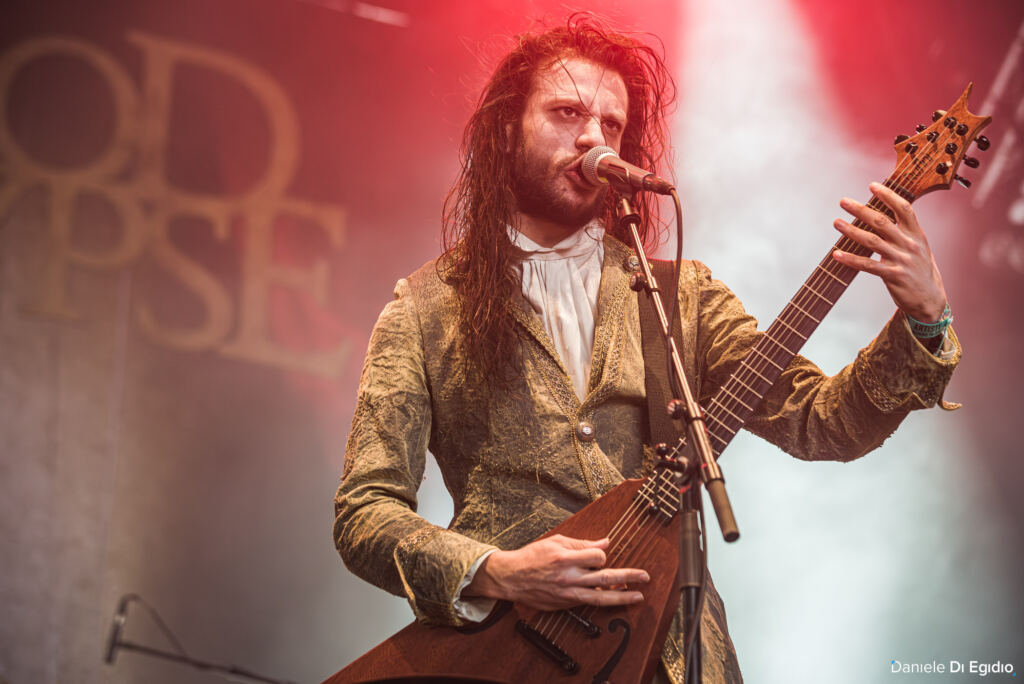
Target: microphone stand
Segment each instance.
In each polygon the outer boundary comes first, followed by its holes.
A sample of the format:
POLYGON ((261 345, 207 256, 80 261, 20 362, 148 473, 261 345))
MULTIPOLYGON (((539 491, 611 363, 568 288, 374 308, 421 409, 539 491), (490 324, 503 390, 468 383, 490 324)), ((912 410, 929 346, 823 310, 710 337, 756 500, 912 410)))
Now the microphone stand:
POLYGON ((116 649, 138 652, 150 656, 184 664, 199 670, 215 673, 231 679, 239 677, 258 682, 263 682, 269 684, 296 684, 288 680, 281 680, 263 676, 233 665, 223 665, 201 660, 185 655, 167 651, 123 640, 119 640, 116 644, 116 649))
POLYGON ((670 358, 669 389, 673 397, 666 408, 672 418, 684 420, 690 447, 694 450, 696 458, 691 461, 684 458, 664 465, 683 474, 684 482, 680 497, 682 521, 679 572, 684 608, 683 634, 692 630, 694 634, 689 652, 684 655, 687 684, 700 684, 702 677, 702 654, 700 628, 700 591, 706 572, 706 557, 700 546, 700 531, 698 525, 698 512, 700 508, 700 480, 708 490, 724 539, 731 542, 738 538, 739 534, 724 484, 724 477, 711 448, 701 410, 691 393, 676 342, 670 331, 658 284, 652 272, 638 232, 640 219, 628 197, 620 193, 616 208, 616 215, 620 226, 628 226, 642 271, 641 286, 654 305, 670 358), (701 478, 694 483, 696 472, 701 478))
POLYGON ((154 610, 136 594, 123 595, 114 619, 104 660, 109 666, 115 663, 118 650, 134 651, 149 656, 184 664, 200 670, 214 673, 236 681, 240 678, 267 684, 296 684, 289 680, 283 680, 267 677, 233 665, 223 665, 202 660, 188 656, 178 642, 168 630, 154 610), (120 638, 127 621, 127 610, 129 603, 140 600, 152 613, 158 624, 181 652, 172 652, 128 641, 120 638))

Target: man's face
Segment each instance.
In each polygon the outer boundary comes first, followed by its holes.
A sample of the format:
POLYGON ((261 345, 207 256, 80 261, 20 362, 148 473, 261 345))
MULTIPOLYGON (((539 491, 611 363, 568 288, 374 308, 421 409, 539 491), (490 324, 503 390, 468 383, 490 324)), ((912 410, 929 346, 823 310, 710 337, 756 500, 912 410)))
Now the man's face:
POLYGON ((628 109, 628 96, 622 77, 616 72, 579 57, 561 58, 536 74, 532 91, 527 99, 521 125, 521 139, 513 161, 513 188, 519 211, 526 215, 575 229, 588 223, 601 212, 607 187, 594 187, 581 176, 580 163, 586 151, 595 146, 605 145, 619 152, 628 109))

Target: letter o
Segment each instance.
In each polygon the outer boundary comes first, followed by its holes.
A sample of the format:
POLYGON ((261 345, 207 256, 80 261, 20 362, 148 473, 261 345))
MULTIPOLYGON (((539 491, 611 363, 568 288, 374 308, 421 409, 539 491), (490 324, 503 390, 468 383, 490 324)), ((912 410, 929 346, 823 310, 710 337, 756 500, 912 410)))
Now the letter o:
POLYGON ((52 36, 28 40, 17 45, 0 58, 0 146, 10 154, 13 172, 36 177, 59 178, 80 182, 118 174, 131 150, 131 144, 137 124, 138 99, 131 79, 110 55, 90 43, 67 37, 52 36), (7 125, 6 115, 9 88, 15 74, 28 63, 41 57, 55 54, 64 54, 79 58, 92 66, 104 77, 111 88, 115 107, 115 123, 112 142, 102 154, 88 165, 72 168, 44 166, 30 156, 17 143, 7 125))

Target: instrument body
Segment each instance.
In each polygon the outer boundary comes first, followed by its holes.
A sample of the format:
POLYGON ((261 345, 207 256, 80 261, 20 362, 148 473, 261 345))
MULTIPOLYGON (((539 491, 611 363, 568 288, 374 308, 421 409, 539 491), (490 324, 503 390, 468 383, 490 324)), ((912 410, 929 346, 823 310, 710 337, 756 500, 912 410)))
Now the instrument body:
POLYGON ((537 611, 501 601, 486 621, 464 628, 428 626, 418 623, 411 624, 328 679, 324 684, 345 684, 430 676, 432 681, 463 678, 472 680, 518 684, 525 682, 563 682, 570 684, 613 681, 617 684, 640 684, 650 681, 657 666, 668 630, 679 602, 678 564, 679 515, 666 514, 652 506, 643 494, 654 478, 627 480, 543 536, 558 534, 579 538, 594 538, 594 530, 613 530, 626 512, 634 509, 638 524, 631 539, 622 534, 619 544, 609 551, 609 565, 647 569, 652 580, 639 587, 646 599, 641 603, 625 607, 576 609, 601 632, 593 637, 579 621, 562 615, 563 611, 537 611), (522 632, 521 622, 534 626, 579 666, 575 672, 569 672, 546 652, 522 632))

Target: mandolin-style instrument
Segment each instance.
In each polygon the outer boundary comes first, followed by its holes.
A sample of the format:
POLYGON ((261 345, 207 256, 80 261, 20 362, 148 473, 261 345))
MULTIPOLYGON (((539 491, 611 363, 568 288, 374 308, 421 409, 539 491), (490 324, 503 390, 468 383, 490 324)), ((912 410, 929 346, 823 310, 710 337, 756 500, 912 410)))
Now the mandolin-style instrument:
MULTIPOLYGON (((413 623, 326 680, 325 684, 372 682, 500 682, 511 684, 539 682, 643 684, 653 677, 673 615, 679 603, 679 492, 670 469, 659 469, 648 478, 627 480, 547 533, 587 539, 610 538, 606 567, 646 568, 652 580, 643 586, 644 602, 630 606, 601 608, 586 605, 563 611, 539 611, 501 601, 485 621, 464 628, 434 627, 413 623)), ((709 403, 704 414, 714 455, 718 457, 857 274, 831 257, 835 249, 869 257, 871 251, 843 236, 822 260, 709 403)), ((990 145, 980 133, 992 120, 967 111, 967 101, 972 88, 970 84, 948 111, 935 111, 931 126, 918 126, 916 135, 896 137, 897 164, 885 185, 910 202, 933 190, 948 189, 955 180, 970 185, 956 173, 961 164, 974 168, 979 162, 965 154, 972 141, 983 151, 990 145)), ((894 218, 889 209, 875 197, 867 205, 894 218)), ((683 452, 685 436, 670 450, 669 458, 683 452)), ((859 219, 853 225, 872 230, 859 219)))

